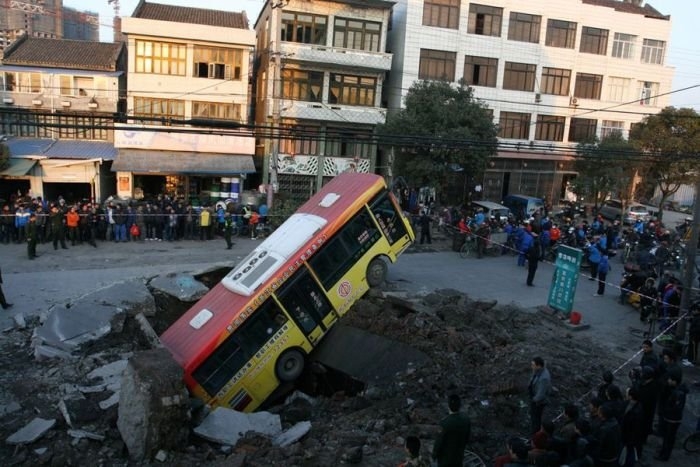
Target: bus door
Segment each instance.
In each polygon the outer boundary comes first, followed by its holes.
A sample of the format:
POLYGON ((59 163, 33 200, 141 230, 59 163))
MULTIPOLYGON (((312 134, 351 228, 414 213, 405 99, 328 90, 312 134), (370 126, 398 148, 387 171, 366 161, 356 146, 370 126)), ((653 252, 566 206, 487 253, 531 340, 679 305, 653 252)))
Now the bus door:
POLYGON ((294 277, 282 286, 276 295, 280 302, 313 345, 324 334, 326 330, 337 318, 330 303, 322 290, 306 268, 300 268, 294 277))

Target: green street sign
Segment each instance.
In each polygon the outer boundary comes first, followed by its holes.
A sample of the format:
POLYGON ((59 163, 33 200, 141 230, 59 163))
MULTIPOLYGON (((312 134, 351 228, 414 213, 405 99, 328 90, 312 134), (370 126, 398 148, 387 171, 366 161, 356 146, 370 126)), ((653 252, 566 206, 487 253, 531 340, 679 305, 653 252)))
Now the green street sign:
POLYGON ((549 306, 564 313, 567 317, 572 310, 582 257, 582 251, 576 248, 560 245, 557 249, 557 254, 555 268, 549 293, 548 302, 549 306))

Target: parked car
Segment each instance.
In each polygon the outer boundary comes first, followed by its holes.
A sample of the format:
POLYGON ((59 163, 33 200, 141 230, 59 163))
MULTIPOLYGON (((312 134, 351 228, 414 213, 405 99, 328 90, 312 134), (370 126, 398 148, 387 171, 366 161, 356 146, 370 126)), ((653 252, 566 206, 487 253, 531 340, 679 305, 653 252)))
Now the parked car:
POLYGON ((551 215, 553 216, 573 219, 581 216, 585 216, 585 206, 578 202, 562 199, 559 204, 553 207, 551 215))
POLYGON ((517 220, 524 220, 532 216, 540 209, 544 210, 544 203, 542 199, 530 196, 515 194, 511 195, 508 195, 503 199, 502 204, 510 209, 510 211, 517 220))
POLYGON ((605 201, 599 208, 598 212, 603 218, 611 220, 620 220, 625 224, 633 224, 637 219, 641 219, 646 222, 650 219, 650 211, 644 206, 634 202, 629 202, 625 207, 624 216, 622 210, 622 204, 621 200, 611 199, 605 201))
POLYGON ((498 222, 505 223, 508 219, 511 214, 510 210, 507 207, 497 203, 489 201, 473 201, 472 206, 475 210, 479 208, 483 210, 484 214, 487 218, 491 218, 497 220, 498 222))

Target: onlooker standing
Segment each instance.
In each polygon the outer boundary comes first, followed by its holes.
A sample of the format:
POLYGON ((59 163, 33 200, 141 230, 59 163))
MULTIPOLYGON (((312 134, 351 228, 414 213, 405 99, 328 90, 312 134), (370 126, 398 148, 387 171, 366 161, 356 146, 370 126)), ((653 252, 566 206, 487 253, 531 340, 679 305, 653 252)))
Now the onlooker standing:
POLYGON ((64 224, 65 220, 62 211, 56 205, 52 205, 49 217, 51 226, 52 238, 54 250, 58 250, 58 244, 60 241, 61 248, 66 249, 64 224))
POLYGON ((602 421, 595 434, 599 442, 596 459, 596 467, 617 467, 620 453, 622 448, 622 439, 621 430, 617 420, 614 415, 612 407, 606 403, 600 406, 599 415, 602 421))
POLYGON ((226 212, 224 216, 224 237, 227 245, 227 249, 231 250, 233 243, 231 239, 232 235, 233 227, 233 218, 231 212, 226 212))
POLYGON ((610 267, 607 254, 601 255, 597 270, 598 287, 597 291, 593 296, 603 296, 605 288, 605 283, 607 275, 610 270, 610 267))
POLYGON ((421 230, 420 245, 427 241, 428 244, 431 244, 431 235, 430 231, 431 223, 431 219, 425 210, 423 210, 419 219, 419 223, 421 230))
POLYGON ((528 389, 530 400, 530 422, 531 420, 530 431, 531 435, 540 430, 541 426, 543 413, 548 400, 549 395, 551 391, 551 375, 547 368, 545 368, 545 361, 538 356, 533 358, 531 362, 532 374, 530 381, 528 385, 528 389))
POLYGON ((71 242, 71 246, 75 246, 77 241, 79 240, 79 233, 78 231, 79 227, 80 217, 76 210, 75 206, 72 206, 66 214, 66 226, 68 230, 68 236, 71 242))
POLYGON ((589 279, 591 281, 596 279, 598 274, 598 269, 601 258, 601 253, 598 247, 598 239, 596 238, 594 242, 588 245, 587 249, 588 253, 588 260, 590 267, 591 275, 589 279))
POLYGON ((212 238, 211 229, 211 213, 209 210, 208 206, 203 206, 199 216, 200 234, 200 240, 209 240, 212 238))
POLYGON ((687 389, 681 382, 681 378, 676 374, 669 374, 666 383, 671 389, 669 396, 666 400, 662 402, 659 423, 659 429, 663 440, 661 449, 654 458, 663 461, 668 461, 675 443, 676 435, 681 423, 686 399, 687 389))
POLYGON ((461 411, 461 400, 458 395, 454 394, 448 397, 449 415, 443 419, 440 423, 442 429, 434 444, 432 455, 433 459, 436 460, 438 467, 461 467, 463 464, 464 451, 470 437, 471 425, 467 415, 461 411))
POLYGON ((36 252, 37 238, 37 233, 36 214, 32 213, 29 218, 29 221, 26 227, 27 245, 28 258, 31 260, 35 259, 37 256, 36 252))
POLYGON ((526 283, 529 286, 534 286, 533 282, 540 258, 540 243, 537 237, 539 236, 533 232, 525 236, 531 236, 532 242, 529 248, 526 252, 527 259, 528 263, 528 273, 526 283))
POLYGON ((641 451, 646 438, 644 422, 644 412, 639 400, 639 390, 635 387, 627 388, 627 405, 623 415, 621 428, 624 453, 620 458, 620 465, 627 467, 634 467, 641 451))
POLYGON ((0 269, 0 305, 3 309, 7 309, 13 306, 13 304, 8 302, 7 301, 4 294, 2 287, 3 279, 2 281, 2 276, 1 267, 0 269))

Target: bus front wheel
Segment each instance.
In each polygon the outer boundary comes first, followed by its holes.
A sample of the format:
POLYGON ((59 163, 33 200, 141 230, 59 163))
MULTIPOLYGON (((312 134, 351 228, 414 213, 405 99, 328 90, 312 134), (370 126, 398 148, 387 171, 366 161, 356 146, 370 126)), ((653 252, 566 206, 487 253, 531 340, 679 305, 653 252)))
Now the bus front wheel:
POLYGON ((276 375, 279 380, 283 382, 294 382, 302 373, 305 365, 305 361, 303 353, 300 350, 292 349, 284 352, 277 361, 275 369, 276 375))
POLYGON ((367 281, 370 287, 377 287, 381 285, 386 279, 388 268, 387 264, 383 260, 379 258, 374 258, 369 264, 367 270, 367 281))

